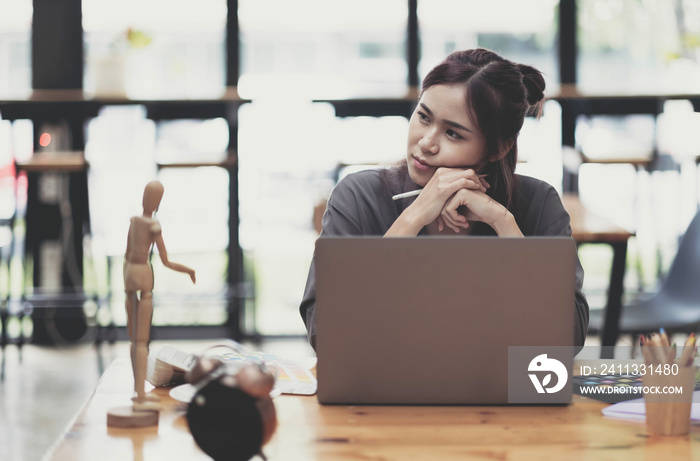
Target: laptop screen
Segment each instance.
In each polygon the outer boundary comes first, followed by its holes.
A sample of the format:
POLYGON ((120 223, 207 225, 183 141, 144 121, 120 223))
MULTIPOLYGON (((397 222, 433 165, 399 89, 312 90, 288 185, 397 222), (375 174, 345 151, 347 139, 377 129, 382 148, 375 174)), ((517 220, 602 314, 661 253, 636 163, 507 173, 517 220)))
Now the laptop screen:
MULTIPOLYGON (((572 239, 560 237, 501 238, 497 237, 423 237, 417 238, 336 237, 319 239, 316 246, 318 398, 323 403, 388 404, 509 404, 509 347, 556 347, 566 351, 562 359, 569 372, 573 363, 574 295, 576 247, 572 239)), ((570 402, 571 392, 568 385, 562 397, 557 403, 570 402)), ((534 387, 526 373, 523 383, 528 387, 534 387)))

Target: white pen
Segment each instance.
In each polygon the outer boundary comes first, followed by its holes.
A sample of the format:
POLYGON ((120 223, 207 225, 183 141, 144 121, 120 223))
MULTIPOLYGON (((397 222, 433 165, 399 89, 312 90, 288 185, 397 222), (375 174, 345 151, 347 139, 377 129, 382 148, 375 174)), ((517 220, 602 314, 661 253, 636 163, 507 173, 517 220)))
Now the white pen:
POLYGON ((401 199, 418 195, 421 193, 422 189, 419 189, 415 190, 399 194, 393 196, 392 199, 393 201, 401 199))

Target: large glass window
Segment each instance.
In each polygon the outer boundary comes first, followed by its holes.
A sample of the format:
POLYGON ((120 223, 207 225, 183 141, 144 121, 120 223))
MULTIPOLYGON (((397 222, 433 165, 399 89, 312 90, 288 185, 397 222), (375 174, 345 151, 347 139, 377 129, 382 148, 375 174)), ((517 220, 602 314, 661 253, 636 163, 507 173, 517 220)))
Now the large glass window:
POLYGON ((557 51, 556 43, 558 26, 557 16, 558 0, 495 0, 486 2, 478 0, 431 0, 418 2, 418 12, 421 47, 421 60, 419 66, 419 73, 421 80, 428 71, 448 54, 456 50, 480 47, 491 49, 509 59, 534 66, 544 73, 548 86, 559 84, 556 61, 557 51))
POLYGON ((31 90, 31 42, 32 0, 0 0, 0 95, 17 96, 24 96, 31 90))
POLYGON ((86 91, 109 96, 128 96, 132 98, 180 98, 215 97, 223 93, 225 85, 225 32, 227 11, 226 0, 201 0, 194 2, 183 0, 125 0, 118 2, 107 0, 83 0, 82 5, 87 60, 84 86, 86 91))
POLYGON ((389 164, 404 158, 408 121, 401 117, 360 117, 344 119, 336 118, 331 105, 303 101, 291 102, 267 100, 244 105, 240 110, 239 158, 240 216, 240 242, 244 252, 249 275, 256 284, 256 313, 247 320, 255 320, 258 331, 264 334, 298 334, 305 332, 299 309, 318 231, 318 220, 325 209, 325 200, 334 186, 337 172, 345 165, 389 164))
POLYGON ((321 0, 239 0, 239 20, 241 35, 241 72, 238 87, 240 96, 254 100, 239 110, 240 235, 248 276, 254 280, 256 289, 256 313, 247 317, 262 334, 302 333, 304 328, 298 309, 302 296, 317 231, 314 227, 314 214, 323 212, 324 200, 334 183, 334 169, 341 163, 375 162, 402 157, 406 120, 355 119, 351 122, 335 118, 332 106, 311 103, 311 99, 404 95, 407 89, 406 38, 407 0, 332 2, 321 0), (373 139, 371 150, 364 140, 373 139))
POLYGON ((120 325, 125 323, 123 279, 122 269, 125 242, 131 216, 140 215, 143 190, 146 183, 156 177, 163 183, 166 192, 156 215, 163 227, 163 236, 170 259, 194 268, 197 272, 197 285, 191 285, 185 275, 167 269, 154 257, 155 286, 154 293, 158 308, 154 313, 153 325, 222 324, 226 318, 225 294, 228 235, 228 173, 224 168, 191 165, 185 168, 156 168, 156 161, 161 165, 191 163, 194 151, 203 155, 202 161, 216 161, 222 159, 228 143, 228 127, 224 119, 156 121, 145 118, 145 106, 106 106, 87 125, 86 159, 90 162, 88 181, 91 233, 88 248, 91 256, 86 275, 93 280, 95 291, 101 295, 110 295, 114 320, 120 325))
POLYGON ((241 75, 238 89, 242 97, 255 98, 272 94, 314 98, 401 94, 406 91, 407 69, 405 59, 405 45, 407 14, 407 0, 360 0, 337 2, 322 0, 304 0, 291 2, 286 0, 240 0, 239 5, 239 18, 241 33, 241 75))
POLYGON ((578 42, 579 52, 578 83, 587 90, 624 91, 650 91, 697 92, 700 87, 700 1, 696 0, 578 0, 578 42))

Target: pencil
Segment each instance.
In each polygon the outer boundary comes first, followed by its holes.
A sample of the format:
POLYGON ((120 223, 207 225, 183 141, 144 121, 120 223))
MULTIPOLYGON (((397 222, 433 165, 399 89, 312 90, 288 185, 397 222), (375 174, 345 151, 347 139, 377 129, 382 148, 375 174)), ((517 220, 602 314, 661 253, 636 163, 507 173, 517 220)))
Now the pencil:
POLYGON ((421 193, 422 189, 418 189, 416 190, 407 192, 399 194, 392 196, 392 200, 396 201, 397 200, 405 198, 419 195, 421 193))
POLYGON ((660 328, 659 333, 659 337, 660 343, 662 347, 662 351, 665 356, 668 356, 670 348, 670 344, 668 336, 664 329, 665 328, 660 328))
POLYGON ((681 357, 679 361, 681 366, 688 366, 692 365, 694 359, 695 345, 695 341, 696 339, 694 333, 691 333, 684 345, 684 349, 683 349, 681 357))
POLYGON ((658 333, 652 333, 646 341, 646 345, 650 346, 650 354, 653 359, 653 363, 664 363, 665 356, 665 352, 663 347, 661 343, 661 339, 658 333))
POLYGON ((650 340, 643 335, 640 338, 640 348, 644 358, 645 364, 651 365, 656 362, 654 355, 654 347, 650 345, 650 340))
POLYGON ((676 347, 674 343, 669 349, 666 353, 666 358, 665 363, 669 364, 673 364, 676 356, 676 347))

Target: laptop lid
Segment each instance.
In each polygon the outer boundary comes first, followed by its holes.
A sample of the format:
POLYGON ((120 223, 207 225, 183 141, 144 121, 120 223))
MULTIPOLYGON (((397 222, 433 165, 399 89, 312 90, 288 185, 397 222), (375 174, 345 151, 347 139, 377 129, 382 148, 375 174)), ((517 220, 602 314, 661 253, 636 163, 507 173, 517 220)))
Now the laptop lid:
MULTIPOLYGON (((315 245, 318 400, 322 403, 369 404, 514 404, 508 393, 521 388, 537 395, 537 385, 529 374, 538 375, 544 397, 551 397, 542 388, 552 379, 532 370, 543 365, 540 350, 547 352, 548 345, 564 350, 559 359, 571 376, 573 357, 575 266, 576 247, 573 239, 561 237, 500 238, 496 237, 423 237, 417 238, 337 237, 319 239, 315 245), (518 383, 512 376, 509 390, 509 353, 522 353, 525 346, 525 363, 511 364, 518 372, 518 383)), ((567 383, 552 403, 566 403, 571 401, 571 386, 567 383)))

